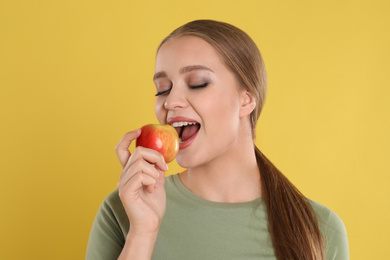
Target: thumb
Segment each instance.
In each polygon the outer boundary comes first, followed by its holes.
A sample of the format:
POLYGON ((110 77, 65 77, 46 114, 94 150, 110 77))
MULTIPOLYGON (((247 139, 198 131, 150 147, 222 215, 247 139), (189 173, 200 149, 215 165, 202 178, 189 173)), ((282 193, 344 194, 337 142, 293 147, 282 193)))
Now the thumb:
POLYGON ((123 169, 129 159, 131 154, 129 150, 130 144, 131 146, 132 141, 139 137, 141 133, 141 129, 136 129, 136 130, 126 133, 119 142, 115 148, 116 154, 123 169))

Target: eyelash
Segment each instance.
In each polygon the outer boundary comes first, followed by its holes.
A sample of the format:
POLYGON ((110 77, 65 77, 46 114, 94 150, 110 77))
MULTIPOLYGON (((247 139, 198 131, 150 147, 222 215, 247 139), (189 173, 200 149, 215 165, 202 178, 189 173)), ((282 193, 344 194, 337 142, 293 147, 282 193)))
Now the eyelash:
MULTIPOLYGON (((204 83, 200 85, 189 85, 189 88, 192 89, 196 89, 203 88, 207 87, 209 83, 207 82, 205 83, 204 83)), ((168 89, 168 90, 161 91, 154 95, 157 96, 163 95, 167 93, 172 89, 168 89)))
POLYGON ((205 83, 204 83, 200 85, 190 85, 188 86, 192 89, 195 89, 207 87, 209 83, 207 82, 205 83))
POLYGON ((155 94, 156 97, 164 94, 170 91, 172 89, 168 89, 168 90, 157 92, 159 93, 155 94))

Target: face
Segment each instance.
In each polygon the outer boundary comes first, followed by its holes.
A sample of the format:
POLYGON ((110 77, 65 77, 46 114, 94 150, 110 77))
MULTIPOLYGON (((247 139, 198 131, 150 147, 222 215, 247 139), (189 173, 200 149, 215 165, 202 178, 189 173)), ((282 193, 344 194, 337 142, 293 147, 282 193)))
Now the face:
POLYGON ((177 130, 181 138, 180 151, 176 158, 177 162, 183 167, 188 168, 200 166, 222 157, 231 151, 237 143, 240 132, 240 125, 242 118, 241 108, 245 91, 240 88, 234 75, 223 63, 214 48, 201 38, 192 36, 181 36, 169 40, 162 45, 156 57, 154 81, 157 92, 155 107, 156 116, 161 124, 172 124, 177 130))

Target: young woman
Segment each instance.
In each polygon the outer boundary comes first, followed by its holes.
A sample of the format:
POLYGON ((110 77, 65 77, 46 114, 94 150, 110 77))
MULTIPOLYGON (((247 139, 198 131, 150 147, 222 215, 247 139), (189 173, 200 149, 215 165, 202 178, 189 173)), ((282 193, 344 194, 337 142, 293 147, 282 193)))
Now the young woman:
POLYGON ((184 25, 171 33, 159 46, 156 58, 154 81, 157 90, 155 106, 155 113, 160 123, 174 125, 181 137, 180 151, 175 159, 186 171, 164 178, 164 173, 169 169, 159 153, 139 146, 130 154, 128 145, 142 133, 139 129, 126 134, 115 148, 123 170, 118 183, 118 189, 108 196, 101 206, 93 225, 87 251, 87 259, 181 259, 349 259, 347 237, 344 225, 340 218, 327 208, 304 197, 260 151, 255 145, 255 126, 263 106, 267 87, 267 79, 263 61, 256 45, 245 32, 229 24, 208 20, 197 20, 184 25))

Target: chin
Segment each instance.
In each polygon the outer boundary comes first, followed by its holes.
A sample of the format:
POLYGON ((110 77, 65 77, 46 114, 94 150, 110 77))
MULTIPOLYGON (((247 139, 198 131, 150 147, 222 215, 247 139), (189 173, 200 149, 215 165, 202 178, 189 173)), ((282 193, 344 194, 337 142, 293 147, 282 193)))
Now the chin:
POLYGON ((194 164, 195 163, 191 162, 191 160, 184 160, 181 158, 177 156, 176 158, 176 162, 177 162, 179 166, 186 169, 194 167, 194 164))
POLYGON ((189 168, 193 168, 198 166, 202 164, 199 162, 199 158, 195 157, 197 156, 190 155, 186 155, 180 154, 180 150, 179 153, 176 157, 176 161, 180 167, 188 169, 189 168))

